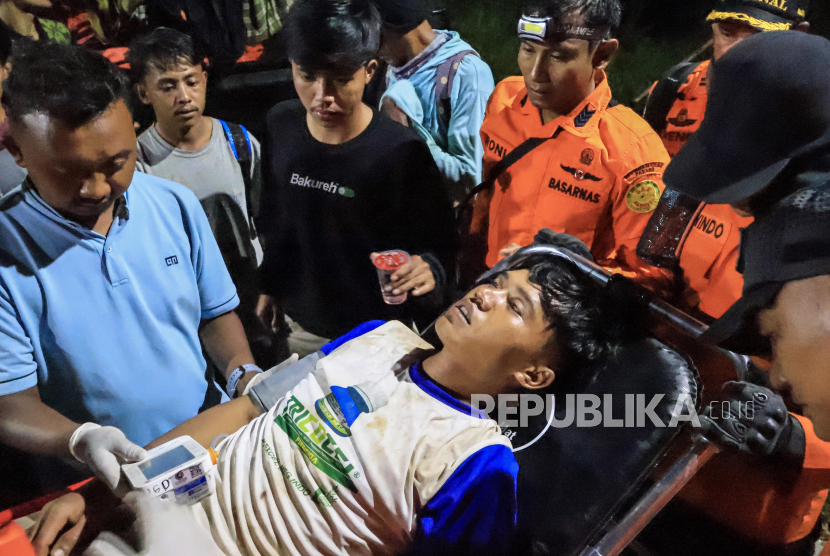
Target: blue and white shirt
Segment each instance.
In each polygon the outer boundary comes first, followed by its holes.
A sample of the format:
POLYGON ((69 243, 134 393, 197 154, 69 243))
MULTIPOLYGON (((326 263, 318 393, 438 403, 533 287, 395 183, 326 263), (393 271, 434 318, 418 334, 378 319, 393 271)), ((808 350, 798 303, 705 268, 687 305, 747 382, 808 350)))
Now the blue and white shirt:
POLYGON ((76 422, 92 421, 121 428, 130 440, 142 446, 198 413, 208 388, 198 330, 201 320, 216 317, 235 308, 239 300, 204 213, 193 192, 178 184, 136 172, 129 188, 117 206, 115 219, 106 237, 66 219, 46 204, 27 182, 3 197, 0 207, 0 396, 38 387, 43 402, 76 422))
POLYGON ((320 555, 421 554, 508 554, 516 517, 516 481, 518 469, 509 442, 492 420, 475 418, 470 407, 453 398, 415 366, 408 368, 398 363, 413 350, 431 347, 400 322, 391 322, 346 343, 318 361, 316 369, 287 393, 281 402, 219 445, 217 493, 202 504, 215 541, 228 555, 320 555))

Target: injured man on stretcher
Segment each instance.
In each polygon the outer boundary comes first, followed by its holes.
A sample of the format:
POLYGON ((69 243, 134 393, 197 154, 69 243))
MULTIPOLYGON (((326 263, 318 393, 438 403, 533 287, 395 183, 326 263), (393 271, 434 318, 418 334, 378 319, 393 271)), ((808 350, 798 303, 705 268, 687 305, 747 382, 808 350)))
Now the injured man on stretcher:
MULTIPOLYGON (((625 327, 605 310, 604 292, 565 258, 539 257, 525 261, 522 268, 504 272, 489 283, 479 285, 452 306, 434 325, 442 347, 437 350, 399 322, 370 323, 325 347, 323 356, 271 407, 262 408, 260 397, 246 395, 200 414, 153 443, 151 447, 185 434, 207 447, 220 433, 231 434, 217 445, 216 493, 189 509, 201 535, 226 555, 509 554, 516 517, 516 483, 518 467, 509 442, 495 422, 477 414, 469 405, 474 394, 498 395, 527 389, 539 391, 619 349, 617 331, 625 327)), ((50 555, 61 540, 58 532, 83 519, 83 498, 74 493, 47 506, 35 530, 34 545, 50 555)), ((253 387, 259 389, 278 380, 279 372, 253 387)), ((146 553, 161 556, 145 544, 146 553)))

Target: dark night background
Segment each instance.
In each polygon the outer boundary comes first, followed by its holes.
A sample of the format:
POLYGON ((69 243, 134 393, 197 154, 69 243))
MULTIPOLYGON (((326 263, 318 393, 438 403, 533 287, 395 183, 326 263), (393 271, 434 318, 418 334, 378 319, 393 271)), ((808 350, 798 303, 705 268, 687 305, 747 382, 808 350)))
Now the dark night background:
MULTIPOLYGON (((713 0, 623 0, 623 23, 619 34, 621 49, 609 68, 609 78, 615 98, 624 104, 638 108, 634 100, 669 68, 689 56, 711 38, 711 26, 704 20, 717 2, 713 0)), ((445 9, 445 21, 477 49, 491 66, 497 82, 507 75, 518 75, 516 25, 524 4, 524 0, 435 0, 435 7, 445 9)), ((830 38, 830 6, 825 0, 813 0, 808 8, 808 18, 812 25, 812 32, 830 38)), ((695 58, 701 60, 711 56, 711 49, 695 58)))

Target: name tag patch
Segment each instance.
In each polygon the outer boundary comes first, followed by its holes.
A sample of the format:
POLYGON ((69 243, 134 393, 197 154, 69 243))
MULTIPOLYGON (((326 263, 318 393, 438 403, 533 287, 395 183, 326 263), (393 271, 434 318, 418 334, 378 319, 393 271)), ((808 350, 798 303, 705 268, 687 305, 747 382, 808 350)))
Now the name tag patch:
POLYGON ((702 234, 716 241, 721 245, 725 244, 732 226, 725 223, 709 214, 703 212, 696 217, 693 223, 692 232, 702 234))
POLYGON ((578 199, 595 204, 599 204, 602 196, 598 193, 592 192, 585 188, 577 187, 567 183, 563 180, 557 180, 556 178, 552 178, 549 183, 548 187, 565 194, 578 199))

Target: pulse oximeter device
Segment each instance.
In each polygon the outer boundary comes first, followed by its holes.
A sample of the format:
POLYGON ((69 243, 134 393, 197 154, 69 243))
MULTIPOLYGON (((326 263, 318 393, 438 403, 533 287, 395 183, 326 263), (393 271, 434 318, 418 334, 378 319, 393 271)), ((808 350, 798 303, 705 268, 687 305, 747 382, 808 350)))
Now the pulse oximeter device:
POLYGON ((192 505, 211 495, 215 490, 214 466, 209 451, 188 436, 182 436, 163 444, 148 451, 148 457, 138 462, 122 465, 122 471, 133 490, 141 490, 152 496, 164 498, 174 497, 176 502, 181 505, 192 505))

